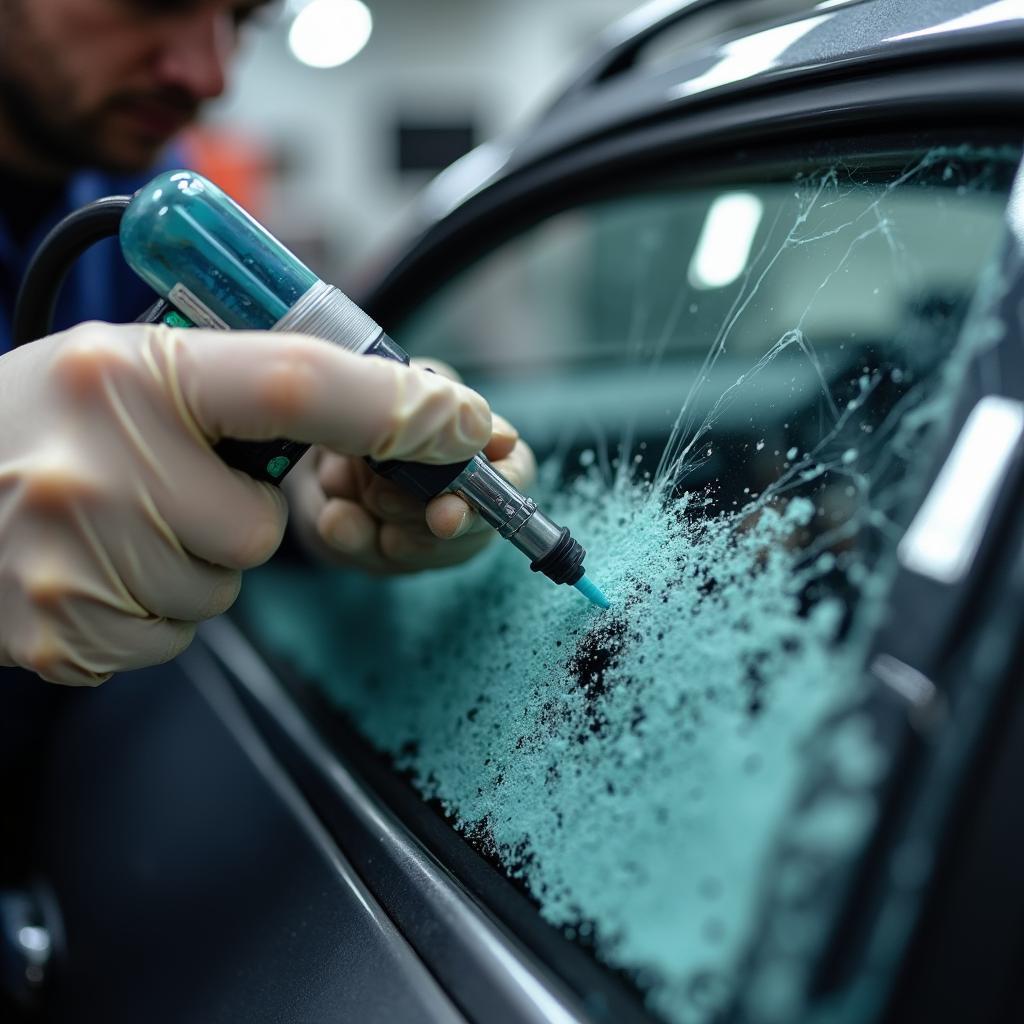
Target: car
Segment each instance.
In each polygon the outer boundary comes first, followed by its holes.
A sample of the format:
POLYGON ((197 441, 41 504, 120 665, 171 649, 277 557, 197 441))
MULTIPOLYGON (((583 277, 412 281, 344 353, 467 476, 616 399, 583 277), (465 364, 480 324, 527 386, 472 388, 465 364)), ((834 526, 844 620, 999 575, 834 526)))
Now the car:
POLYGON ((37 872, 4 902, 10 985, 53 1020, 616 1022, 1010 1021, 1024 1014, 1020 945, 1024 935, 1024 816, 1017 793, 1024 766, 1024 584, 1020 498, 1024 480, 1024 181, 1021 177, 1024 11, 1017 2, 853 0, 819 3, 655 2, 616 25, 576 79, 528 130, 473 151, 429 186, 403 246, 367 277, 360 301, 405 349, 449 361, 522 431, 539 458, 535 499, 588 548, 587 569, 613 602, 605 613, 531 572, 519 553, 500 540, 465 568, 369 583, 286 554, 249 576, 231 618, 210 622, 173 669, 133 673, 94 692, 61 694, 28 838, 37 872))

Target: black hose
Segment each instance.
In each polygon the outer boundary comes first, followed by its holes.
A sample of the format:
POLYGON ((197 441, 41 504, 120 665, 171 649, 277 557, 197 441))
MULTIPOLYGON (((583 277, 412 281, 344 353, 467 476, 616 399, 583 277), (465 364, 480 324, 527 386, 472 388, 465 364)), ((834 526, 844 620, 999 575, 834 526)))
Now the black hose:
MULTIPOLYGON (((92 244, 118 234, 123 215, 131 200, 131 196, 112 196, 97 200, 69 214, 49 232, 31 259, 19 289, 12 325, 12 342, 15 347, 51 334, 56 301, 67 272, 78 257, 92 244)), ((214 447, 224 460, 254 477, 276 485, 307 449, 307 445, 282 439, 252 443, 224 437, 214 447)), ((159 322, 172 306, 160 297, 135 322, 159 322)))
POLYGON ((12 325, 12 338, 14 347, 51 333, 55 304, 66 274, 76 259, 92 244, 118 233, 123 213, 131 200, 131 196, 110 196, 95 201, 69 214, 49 232, 31 259, 19 289, 12 325))

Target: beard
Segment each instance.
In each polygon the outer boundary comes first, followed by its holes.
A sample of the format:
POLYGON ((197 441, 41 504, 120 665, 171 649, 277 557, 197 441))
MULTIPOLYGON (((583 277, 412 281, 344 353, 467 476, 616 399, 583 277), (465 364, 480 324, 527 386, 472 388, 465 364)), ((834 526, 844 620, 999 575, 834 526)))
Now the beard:
POLYGON ((26 15, 29 0, 0 0, 0 119, 26 151, 39 160, 65 173, 87 166, 115 172, 128 172, 146 169, 177 130, 194 118, 201 103, 186 90, 171 86, 115 90, 84 110, 76 101, 82 93, 58 54, 32 30, 26 15))
POLYGON ((156 134, 134 140, 130 155, 124 152, 124 147, 111 145, 112 119, 141 105, 155 106, 183 124, 195 118, 199 104, 184 91, 165 89, 120 92, 109 97, 101 105, 89 112, 75 113, 71 102, 72 90, 55 81, 49 82, 48 97, 42 97, 28 84, 0 71, 0 110, 22 144, 36 156, 67 171, 86 166, 114 172, 126 172, 143 169, 149 165, 169 138, 156 134))

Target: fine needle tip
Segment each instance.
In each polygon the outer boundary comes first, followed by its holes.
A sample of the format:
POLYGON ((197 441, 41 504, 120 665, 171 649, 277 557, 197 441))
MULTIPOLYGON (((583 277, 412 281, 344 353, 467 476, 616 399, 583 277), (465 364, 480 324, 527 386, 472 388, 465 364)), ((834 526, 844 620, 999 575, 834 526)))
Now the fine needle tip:
POLYGON ((603 609, 608 609, 610 606, 610 602, 600 588, 585 575, 574 585, 584 596, 594 604, 603 609))

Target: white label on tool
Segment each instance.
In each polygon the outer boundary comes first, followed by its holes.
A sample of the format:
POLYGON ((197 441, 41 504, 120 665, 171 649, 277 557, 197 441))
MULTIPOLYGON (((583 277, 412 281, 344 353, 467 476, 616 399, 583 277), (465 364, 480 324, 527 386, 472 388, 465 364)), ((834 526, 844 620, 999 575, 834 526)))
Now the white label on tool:
POLYGON ((229 325, 183 284, 178 282, 171 289, 168 296, 169 301, 198 326, 220 329, 229 329, 229 325))

